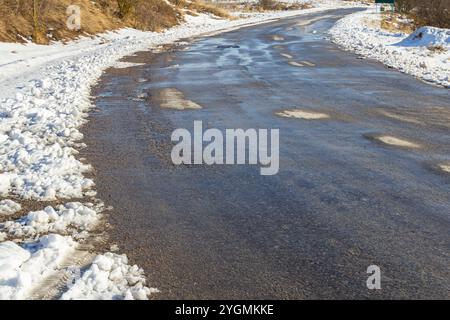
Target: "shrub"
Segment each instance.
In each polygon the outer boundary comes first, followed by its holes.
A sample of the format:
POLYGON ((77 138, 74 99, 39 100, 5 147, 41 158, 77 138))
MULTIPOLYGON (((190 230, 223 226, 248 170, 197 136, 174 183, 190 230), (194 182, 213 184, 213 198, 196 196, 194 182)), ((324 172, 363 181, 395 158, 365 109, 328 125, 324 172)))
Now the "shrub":
POLYGON ((421 0, 396 0, 396 8, 399 13, 407 14, 414 19, 416 26, 423 26, 425 25, 438 27, 443 28, 450 28, 450 0, 429 0, 425 1, 421 0))

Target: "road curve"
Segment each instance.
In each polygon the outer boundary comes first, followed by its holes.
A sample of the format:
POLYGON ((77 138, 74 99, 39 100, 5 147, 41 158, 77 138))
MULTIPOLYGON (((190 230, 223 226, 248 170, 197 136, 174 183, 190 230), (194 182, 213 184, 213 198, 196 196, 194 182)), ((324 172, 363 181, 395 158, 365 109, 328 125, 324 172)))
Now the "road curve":
POLYGON ((144 268, 150 285, 162 290, 154 298, 258 299, 263 298, 295 299, 406 298, 450 298, 450 176, 439 165, 450 161, 450 90, 429 85, 377 63, 340 50, 323 37, 335 21, 354 9, 341 9, 286 19, 200 39, 190 39, 188 44, 169 48, 164 52, 142 52, 125 60, 145 64, 125 69, 108 69, 94 91, 96 109, 84 129, 88 148, 82 153, 94 167, 99 197, 114 207, 109 217, 112 239, 133 262, 144 268), (209 128, 280 128, 280 172, 273 176, 260 176, 259 166, 173 166, 170 157, 172 131, 177 128, 192 129, 194 120, 201 120, 209 128), (161 91, 172 89, 202 108, 181 110, 162 108, 161 91), (382 290, 367 290, 367 266, 377 264, 382 271, 382 290), (312 120, 280 117, 276 114, 291 109, 327 114, 327 118, 312 120))

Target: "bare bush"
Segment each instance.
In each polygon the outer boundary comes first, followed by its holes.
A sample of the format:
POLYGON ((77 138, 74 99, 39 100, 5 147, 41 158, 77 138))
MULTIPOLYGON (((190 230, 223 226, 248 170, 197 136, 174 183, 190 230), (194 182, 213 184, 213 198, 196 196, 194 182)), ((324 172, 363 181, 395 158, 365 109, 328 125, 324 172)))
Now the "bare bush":
POLYGON ((270 10, 275 7, 276 3, 274 0, 259 0, 258 3, 259 7, 260 7, 264 10, 270 10))
POLYGON ((136 1, 134 0, 116 0, 117 2, 118 10, 118 14, 120 18, 124 18, 128 16, 131 12, 134 7, 135 7, 136 3, 136 1))
POLYGON ((438 27, 443 28, 450 28, 450 0, 429 0, 425 1, 421 0, 396 0, 396 8, 398 12, 402 13, 407 14, 413 18, 417 26, 425 26, 425 25, 438 27))
POLYGON ((134 0, 133 7, 131 10, 132 22, 133 27, 143 30, 159 31, 165 28, 172 27, 178 23, 178 18, 175 11, 170 5, 163 1, 159 0, 134 0))

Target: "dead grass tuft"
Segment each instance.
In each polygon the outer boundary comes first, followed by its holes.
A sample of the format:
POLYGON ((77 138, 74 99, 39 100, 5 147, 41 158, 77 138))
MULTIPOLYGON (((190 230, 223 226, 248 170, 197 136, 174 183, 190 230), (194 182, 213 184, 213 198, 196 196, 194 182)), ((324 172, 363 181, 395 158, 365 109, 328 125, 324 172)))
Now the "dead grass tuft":
POLYGON ((209 13, 214 15, 218 17, 227 18, 231 18, 229 12, 225 9, 214 4, 210 3, 206 3, 200 0, 195 0, 189 3, 185 2, 185 6, 188 10, 192 10, 197 12, 200 13, 209 13))

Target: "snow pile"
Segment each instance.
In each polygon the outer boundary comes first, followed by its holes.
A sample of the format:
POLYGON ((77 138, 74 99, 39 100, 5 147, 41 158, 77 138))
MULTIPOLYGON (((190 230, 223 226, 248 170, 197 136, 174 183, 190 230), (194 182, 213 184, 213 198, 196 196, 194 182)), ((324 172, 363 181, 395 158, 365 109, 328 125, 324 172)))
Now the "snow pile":
POLYGON ((5 232, 9 238, 33 238, 42 234, 54 233, 65 234, 71 233, 76 238, 81 238, 83 235, 83 231, 87 231, 94 227, 98 220, 98 216, 97 211, 82 204, 77 202, 72 202, 63 206, 59 206, 56 211, 53 207, 49 206, 43 210, 30 212, 24 217, 16 221, 10 221, 0 224, 0 231, 5 232))
POLYGON ((410 35, 386 31, 380 28, 381 15, 370 10, 353 14, 342 19, 329 31, 333 41, 345 48, 366 57, 378 60, 389 66, 411 75, 415 76, 425 81, 441 85, 445 87, 450 87, 450 51, 449 40, 450 30, 428 27, 422 28, 410 35))
POLYGON ((13 299, 24 299, 30 294, 36 284, 44 278, 59 268, 59 264, 74 250, 76 244, 71 238, 53 234, 53 235, 44 236, 35 244, 27 246, 30 248, 23 248, 11 241, 0 243, 0 300, 13 299))
POLYGON ((130 300, 145 300, 156 289, 150 289, 145 286, 145 279, 143 271, 135 265, 129 267, 126 255, 119 255, 111 253, 107 253, 102 255, 97 256, 90 267, 74 284, 67 292, 62 295, 61 300, 73 300, 78 299, 99 300, 103 299, 112 300, 123 299, 130 300))
POLYGON ((78 152, 74 149, 75 141, 82 139, 82 134, 76 129, 83 123, 82 110, 85 98, 69 93, 81 84, 76 82, 68 86, 66 81, 79 81, 74 74, 77 70, 69 67, 65 74, 65 79, 45 80, 31 82, 28 87, 17 93, 15 99, 6 99, 0 103, 0 136, 4 140, 0 146, 0 173, 0 180, 3 181, 0 191, 3 194, 14 194, 25 199, 34 199, 53 200, 57 198, 83 197, 83 191, 93 186, 93 182, 83 177, 83 173, 88 171, 90 167, 76 160, 74 156, 78 152))
POLYGON ((11 215, 21 210, 21 205, 11 200, 7 199, 0 201, 0 216, 11 215))
POLYGON ((398 46, 415 47, 432 47, 441 46, 447 49, 450 49, 450 30, 432 27, 423 27, 418 29, 406 38, 397 44, 398 46))

